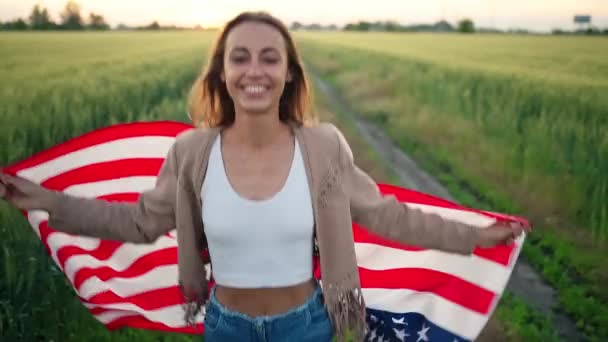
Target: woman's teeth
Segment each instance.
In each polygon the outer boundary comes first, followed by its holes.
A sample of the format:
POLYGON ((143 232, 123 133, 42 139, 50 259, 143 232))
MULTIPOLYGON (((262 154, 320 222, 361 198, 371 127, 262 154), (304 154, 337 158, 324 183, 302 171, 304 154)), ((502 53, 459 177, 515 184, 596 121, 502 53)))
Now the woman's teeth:
POLYGON ((245 90, 246 93, 255 94, 259 94, 265 91, 266 89, 266 87, 262 86, 245 86, 244 90, 245 90))

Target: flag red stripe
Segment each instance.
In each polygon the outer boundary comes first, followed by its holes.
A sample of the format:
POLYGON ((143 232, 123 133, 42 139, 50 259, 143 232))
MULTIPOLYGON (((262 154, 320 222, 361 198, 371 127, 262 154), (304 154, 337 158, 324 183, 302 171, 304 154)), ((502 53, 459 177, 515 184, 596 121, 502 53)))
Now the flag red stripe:
POLYGON ((184 131, 193 127, 191 125, 175 121, 157 121, 153 122, 139 122, 118 124, 104 128, 100 128, 49 148, 13 165, 6 169, 7 172, 13 174, 23 169, 31 167, 72 152, 95 145, 119 139, 146 136, 159 136, 174 137, 184 131))
POLYGON ((148 320, 144 317, 140 315, 134 315, 120 318, 106 325, 109 330, 113 330, 124 327, 147 329, 177 333, 195 334, 200 335, 203 331, 203 324, 197 324, 197 328, 196 332, 192 327, 169 327, 161 323, 156 322, 152 322, 148 320))
POLYGON ((122 242, 107 240, 100 240, 99 246, 93 250, 86 250, 78 246, 74 245, 68 245, 61 247, 57 250, 57 258, 61 267, 64 268, 66 260, 71 256, 84 254, 89 255, 97 259, 101 260, 105 260, 111 257, 114 252, 120 247, 122 246, 122 242))
POLYGON ((113 193, 115 194, 111 194, 98 197, 99 199, 103 199, 109 201, 131 202, 136 202, 140 195, 140 193, 113 193))
POLYGON ((160 288, 129 296, 123 297, 118 295, 112 291, 105 291, 95 295, 87 300, 81 297, 82 302, 98 305, 110 304, 127 303, 135 305, 144 310, 154 310, 169 306, 180 304, 184 302, 183 297, 178 286, 172 286, 174 287, 160 288))
POLYGON ((452 275, 432 270, 416 268, 401 269, 371 270, 359 267, 359 271, 362 288, 407 289, 435 294, 469 309, 483 314, 487 314, 491 308, 492 302, 495 297, 495 293, 452 275))
POLYGON ((455 209, 477 212, 477 211, 463 207, 453 202, 444 199, 420 192, 410 189, 403 188, 388 184, 383 184, 379 183, 378 186, 379 190, 384 194, 392 194, 401 202, 406 202, 419 204, 423 204, 455 209))
POLYGON ((175 247, 168 248, 148 253, 142 256, 135 261, 124 270, 116 270, 108 266, 98 267, 97 268, 85 267, 80 268, 75 275, 74 280, 74 284, 75 288, 79 289, 83 282, 94 276, 104 281, 117 277, 124 278, 131 278, 143 275, 157 267, 165 265, 177 265, 177 248, 175 247))
MULTIPOLYGON (((400 243, 395 241, 386 239, 374 234, 358 225, 354 223, 353 227, 354 239, 355 242, 364 243, 369 243, 408 251, 424 251, 425 249, 400 243)), ((497 263, 504 266, 508 266, 512 256, 513 251, 515 250, 515 245, 510 246, 498 246, 491 249, 475 248, 474 253, 477 256, 497 263)))
POLYGON ((429 205, 471 212, 490 217, 500 221, 516 221, 529 226, 529 222, 523 218, 501 213, 497 213, 489 211, 477 210, 465 207, 456 203, 434 196, 416 191, 411 189, 403 188, 388 184, 378 184, 379 191, 385 194, 392 194, 401 202, 429 205))
POLYGON ((78 184, 95 182, 135 176, 157 176, 164 160, 163 158, 135 158, 133 159, 126 159, 97 163, 91 164, 68 171, 50 178, 41 183, 45 187, 56 190, 61 191, 70 186, 78 184))
MULTIPOLYGON (((89 312, 94 315, 103 313, 108 311, 112 311, 112 309, 110 309, 102 307, 92 307, 94 308, 89 308, 89 312)), ((81 300, 82 302, 82 299, 81 300)))

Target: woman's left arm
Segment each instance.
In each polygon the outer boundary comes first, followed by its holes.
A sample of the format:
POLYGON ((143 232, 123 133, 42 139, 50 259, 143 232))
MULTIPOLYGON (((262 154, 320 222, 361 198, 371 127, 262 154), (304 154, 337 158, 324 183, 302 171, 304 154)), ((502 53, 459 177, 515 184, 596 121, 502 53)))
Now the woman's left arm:
POLYGON ((484 229, 459 222, 445 219, 436 214, 424 212, 400 202, 393 196, 386 196, 381 194, 375 181, 355 164, 351 149, 340 131, 336 129, 339 142, 339 155, 342 171, 342 184, 343 190, 350 201, 350 208, 353 221, 367 228, 372 232, 388 239, 428 249, 433 249, 462 254, 470 254, 476 246, 485 247, 492 247, 499 244, 509 244, 522 233, 523 226, 498 223, 484 229))

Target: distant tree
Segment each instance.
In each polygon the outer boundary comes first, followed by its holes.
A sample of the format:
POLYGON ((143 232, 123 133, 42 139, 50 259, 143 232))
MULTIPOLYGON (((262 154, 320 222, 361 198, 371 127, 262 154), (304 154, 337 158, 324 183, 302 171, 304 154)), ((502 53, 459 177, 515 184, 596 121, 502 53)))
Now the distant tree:
POLYGON ((475 32, 475 28, 474 23, 471 19, 463 19, 458 22, 458 31, 462 33, 471 33, 475 32))
POLYGON ((354 24, 350 23, 345 26, 344 30, 351 31, 369 31, 372 26, 372 23, 364 21, 359 21, 358 23, 354 24))
POLYGON ((313 23, 308 25, 305 27, 308 31, 309 30, 317 31, 322 29, 322 26, 318 23, 313 23))
POLYGON ((61 15, 61 28, 68 30, 83 30, 83 20, 81 14, 81 9, 79 5, 71 0, 66 3, 66 5, 61 15))
POLYGON ((530 32, 529 30, 522 28, 513 28, 506 31, 509 33, 514 34, 518 34, 522 35, 529 34, 530 32))
POLYGON ((448 22, 446 20, 442 20, 437 22, 433 25, 433 29, 434 31, 443 32, 450 32, 454 31, 454 29, 452 25, 448 22))
POLYGON ((90 29, 95 30, 108 30, 109 26, 105 21, 104 16, 93 13, 90 13, 87 27, 90 29))
POLYGON ((146 27, 144 28, 151 30, 159 30, 160 28, 159 22, 155 21, 146 27))
POLYGON ((384 25, 384 30, 391 32, 394 31, 399 31, 400 27, 400 26, 397 22, 391 21, 387 21, 384 25))
POLYGON ((605 28, 603 31, 604 36, 605 35, 608 35, 608 28, 605 28))
POLYGON ((5 22, 4 24, 0 25, 0 27, 4 30, 27 30, 28 26, 25 20, 19 18, 12 21, 5 22))
POLYGON ((44 30, 55 29, 56 25, 50 18, 47 8, 41 8, 38 4, 34 6, 29 17, 30 28, 34 30, 44 30))
POLYGON ((290 29, 296 31, 296 30, 300 30, 303 26, 301 22, 296 21, 291 24, 290 29))

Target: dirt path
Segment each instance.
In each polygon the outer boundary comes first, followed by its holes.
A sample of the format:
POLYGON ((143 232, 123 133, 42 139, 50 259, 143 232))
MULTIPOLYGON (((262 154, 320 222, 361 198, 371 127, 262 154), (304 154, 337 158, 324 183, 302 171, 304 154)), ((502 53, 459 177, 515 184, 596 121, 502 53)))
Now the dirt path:
MULTIPOLYGON (((323 80, 314 72, 314 68, 309 67, 314 82, 327 98, 331 108, 345 115, 354 123, 362 137, 374 148, 380 157, 392 170, 398 178, 402 186, 406 186, 415 190, 435 195, 452 201, 457 202, 441 184, 423 170, 395 144, 389 138, 382 129, 373 124, 362 119, 361 116, 351 111, 346 103, 332 86, 323 80)), ((512 274, 507 289, 537 310, 553 318, 553 325, 561 337, 566 341, 583 341, 582 336, 578 332, 574 323, 570 318, 554 310, 558 305, 555 290, 544 282, 541 276, 524 258, 520 256, 512 274)), ((497 342, 503 340, 500 336, 496 336, 499 330, 492 319, 478 340, 497 342)))

